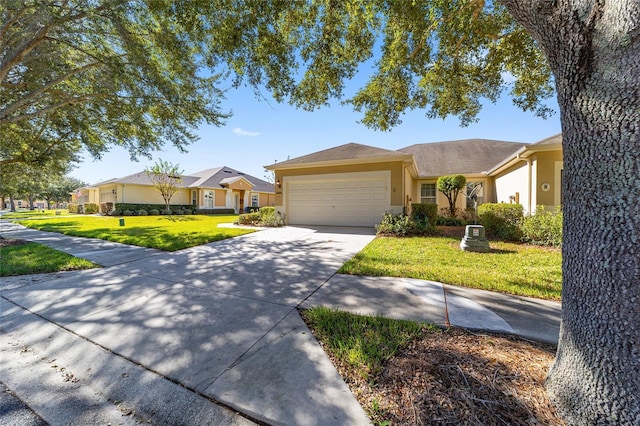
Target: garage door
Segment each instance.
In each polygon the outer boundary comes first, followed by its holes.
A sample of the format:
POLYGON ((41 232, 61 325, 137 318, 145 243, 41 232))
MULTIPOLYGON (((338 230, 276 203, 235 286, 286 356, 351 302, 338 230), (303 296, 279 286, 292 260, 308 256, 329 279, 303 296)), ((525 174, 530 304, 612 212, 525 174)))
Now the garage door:
POLYGON ((297 225, 373 226, 379 223, 385 212, 390 210, 390 172, 368 172, 366 173, 352 173, 285 178, 285 190, 287 194, 287 211, 289 224, 297 225))

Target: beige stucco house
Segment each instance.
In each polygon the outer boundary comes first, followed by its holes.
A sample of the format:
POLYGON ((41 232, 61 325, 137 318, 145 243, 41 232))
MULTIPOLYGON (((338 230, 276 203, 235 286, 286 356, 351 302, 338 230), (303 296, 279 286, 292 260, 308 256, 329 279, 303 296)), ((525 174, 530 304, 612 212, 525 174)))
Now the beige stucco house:
MULTIPOLYGON (((551 207, 560 205, 561 196, 562 158, 561 135, 556 135, 534 144, 478 139, 419 144, 396 150, 390 150, 352 143, 321 151, 264 167, 275 173, 275 207, 285 215, 288 224, 305 225, 372 226, 379 223, 385 212, 400 213, 412 203, 436 203, 440 209, 449 205, 444 195, 436 190, 437 177, 452 174, 463 174, 467 179, 468 190, 476 186, 479 204, 490 202, 521 203, 527 215, 534 213, 537 205, 551 207)), ((463 211, 470 202, 465 193, 458 198, 457 206, 463 211)))
MULTIPOLYGON (((171 199, 171 205, 190 205, 202 210, 233 209, 236 213, 243 212, 245 208, 271 206, 275 205, 275 197, 273 184, 228 167, 218 167, 183 176, 181 184, 182 186, 171 199)), ((89 203, 112 203, 117 207, 118 203, 135 204, 153 204, 164 205, 164 201, 158 190, 154 187, 148 174, 144 171, 124 177, 109 180, 79 189, 73 198, 80 204, 89 203)))

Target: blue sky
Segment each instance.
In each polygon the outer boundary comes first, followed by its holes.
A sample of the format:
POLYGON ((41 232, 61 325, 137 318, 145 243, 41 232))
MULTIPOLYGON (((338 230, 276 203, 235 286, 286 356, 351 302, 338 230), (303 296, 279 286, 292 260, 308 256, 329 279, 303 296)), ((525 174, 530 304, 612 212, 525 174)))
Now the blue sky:
POLYGON ((347 143, 355 142, 387 149, 397 149, 414 144, 472 138, 494 139, 532 143, 560 132, 560 121, 558 109, 554 99, 547 101, 548 105, 556 110, 556 114, 545 120, 521 111, 505 96, 495 104, 485 103, 478 122, 462 128, 457 117, 430 120, 425 117, 425 111, 412 111, 403 116, 401 125, 388 132, 374 131, 357 122, 362 116, 335 99, 330 106, 311 112, 297 110, 287 104, 279 104, 274 101, 257 100, 251 88, 229 89, 222 104, 223 109, 234 114, 223 127, 203 126, 198 129, 200 140, 187 147, 188 153, 181 153, 171 146, 165 146, 162 152, 154 152, 152 161, 142 157, 138 162, 132 162, 128 152, 115 146, 98 161, 88 157, 69 174, 91 184, 117 177, 121 177, 141 171, 160 158, 178 165, 187 174, 214 167, 227 166, 260 178, 265 176, 263 166, 347 143))

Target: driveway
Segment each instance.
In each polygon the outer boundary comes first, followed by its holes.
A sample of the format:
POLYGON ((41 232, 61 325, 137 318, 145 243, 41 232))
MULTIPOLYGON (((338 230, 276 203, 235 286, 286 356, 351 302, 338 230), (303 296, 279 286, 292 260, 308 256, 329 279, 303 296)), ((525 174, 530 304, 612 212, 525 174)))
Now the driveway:
POLYGON ((0 379, 30 406, 53 423, 109 422, 126 423, 145 421, 169 424, 249 424, 255 421, 271 424, 367 424, 368 418, 301 319, 297 309, 333 276, 339 267, 374 238, 374 230, 342 228, 288 228, 273 229, 171 253, 44 233, 7 225, 2 228, 3 237, 55 239, 55 247, 109 266, 100 269, 1 279, 0 348, 3 360, 0 379), (88 414, 87 406, 96 407, 88 414))

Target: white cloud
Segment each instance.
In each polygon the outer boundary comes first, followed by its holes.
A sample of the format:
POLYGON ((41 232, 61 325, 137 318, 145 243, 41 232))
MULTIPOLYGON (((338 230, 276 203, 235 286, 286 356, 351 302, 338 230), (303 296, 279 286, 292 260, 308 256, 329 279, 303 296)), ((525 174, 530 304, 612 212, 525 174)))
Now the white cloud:
POLYGON ((241 136, 250 136, 252 137, 260 135, 260 134, 261 133, 257 132, 248 131, 238 127, 237 127, 233 129, 233 133, 234 133, 241 136))

